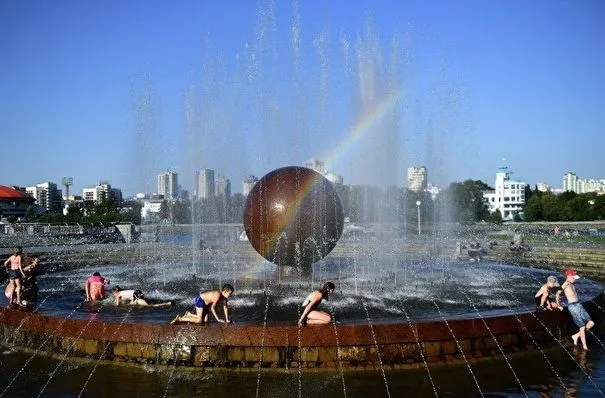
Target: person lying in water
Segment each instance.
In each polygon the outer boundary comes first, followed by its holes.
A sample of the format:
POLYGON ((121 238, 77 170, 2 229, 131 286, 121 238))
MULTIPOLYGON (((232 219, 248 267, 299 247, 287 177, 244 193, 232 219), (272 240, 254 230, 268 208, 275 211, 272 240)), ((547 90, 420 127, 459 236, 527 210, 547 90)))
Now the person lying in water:
POLYGON ((136 289, 126 290, 122 290, 118 285, 111 289, 114 297, 114 304, 119 307, 121 304, 137 306, 142 307, 160 307, 171 306, 173 302, 155 303, 150 303, 145 299, 144 295, 141 290, 136 289))
POLYGON ((335 289, 334 283, 330 282, 326 282, 320 290, 314 291, 307 296, 302 305, 305 308, 298 321, 298 325, 309 324, 327 324, 332 321, 332 317, 326 311, 320 311, 316 309, 324 298, 328 299, 329 294, 333 293, 335 289))
POLYGON ((177 315, 171 322, 171 324, 182 322, 205 324, 208 322, 208 315, 211 311, 217 322, 230 324, 229 315, 228 300, 234 291, 233 286, 225 283, 220 291, 209 291, 201 293, 195 296, 193 302, 195 313, 187 311, 183 316, 177 315), (222 303, 225 318, 224 320, 220 319, 216 311, 216 306, 220 303, 222 303))

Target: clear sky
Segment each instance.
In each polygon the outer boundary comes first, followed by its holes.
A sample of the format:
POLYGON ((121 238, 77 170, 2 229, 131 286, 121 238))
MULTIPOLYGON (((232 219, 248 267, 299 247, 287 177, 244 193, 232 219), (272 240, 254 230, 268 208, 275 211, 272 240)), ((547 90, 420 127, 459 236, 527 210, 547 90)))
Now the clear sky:
POLYGON ((605 178, 605 2, 544 0, 476 1, 232 1, 7 1, 0 2, 0 134, 3 152, 0 185, 27 186, 46 181, 60 183, 63 176, 74 177, 73 194, 104 179, 127 194, 155 191, 156 174, 168 169, 178 172, 181 185, 192 192, 194 169, 209 168, 230 179, 237 193, 245 174, 262 175, 275 168, 291 164, 300 165, 311 157, 325 159, 330 171, 343 176, 346 184, 404 185, 406 166, 427 165, 430 181, 440 186, 472 177, 493 184, 497 167, 506 165, 514 171, 514 177, 532 184, 542 181, 561 188, 563 172, 572 171, 585 178, 605 178))

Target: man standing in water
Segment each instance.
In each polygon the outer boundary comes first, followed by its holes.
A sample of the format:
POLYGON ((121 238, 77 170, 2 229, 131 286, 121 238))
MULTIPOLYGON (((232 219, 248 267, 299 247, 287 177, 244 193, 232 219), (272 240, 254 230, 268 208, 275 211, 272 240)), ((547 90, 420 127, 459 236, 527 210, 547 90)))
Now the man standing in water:
POLYGON ((556 302, 558 306, 560 302, 560 296, 563 291, 567 299, 569 312, 575 324, 580 329, 577 333, 571 336, 575 347, 579 338, 584 349, 584 350, 588 350, 586 339, 585 332, 593 327, 594 323, 584 308, 581 302, 579 302, 575 286, 575 282, 579 277, 574 269, 567 269, 565 272, 566 281, 561 285, 561 290, 558 291, 556 295, 556 302))

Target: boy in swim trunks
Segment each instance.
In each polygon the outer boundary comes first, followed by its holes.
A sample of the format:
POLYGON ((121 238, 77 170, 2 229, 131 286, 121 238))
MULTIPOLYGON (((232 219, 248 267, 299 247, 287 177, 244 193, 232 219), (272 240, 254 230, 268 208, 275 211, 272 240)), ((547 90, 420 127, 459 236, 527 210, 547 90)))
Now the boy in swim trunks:
POLYGON ((566 281, 561 285, 561 290, 556 293, 556 301, 559 305, 561 292, 565 293, 568 303, 568 310, 575 324, 580 329, 577 333, 571 336, 574 345, 576 345, 579 337, 584 350, 588 350, 586 342, 585 332, 593 327, 594 323, 584 308, 582 304, 578 299, 576 289, 574 285, 575 282, 579 277, 574 269, 568 269, 565 272, 566 281))
POLYGON ((218 323, 226 323, 228 324, 232 322, 229 318, 228 311, 228 299, 232 294, 234 290, 233 286, 229 284, 225 284, 220 291, 210 291, 198 294, 194 299, 195 314, 188 311, 182 316, 177 315, 171 323, 186 322, 202 324, 208 322, 208 315, 211 311, 218 323), (216 307, 219 302, 223 302, 223 307, 225 318, 224 320, 220 319, 216 311, 216 307))
POLYGON ((16 246, 12 255, 3 263, 6 268, 10 279, 8 287, 5 294, 10 304, 14 303, 20 305, 21 304, 22 281, 25 277, 22 266, 23 258, 22 246, 16 246), (14 294, 17 298, 12 298, 14 294))

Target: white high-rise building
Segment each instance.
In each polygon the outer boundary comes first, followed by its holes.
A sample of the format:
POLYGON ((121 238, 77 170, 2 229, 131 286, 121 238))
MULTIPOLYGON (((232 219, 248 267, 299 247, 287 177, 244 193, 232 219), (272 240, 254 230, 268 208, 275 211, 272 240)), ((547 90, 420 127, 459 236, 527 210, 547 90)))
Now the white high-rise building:
POLYGON ((157 176, 157 192, 159 195, 163 195, 164 199, 170 199, 170 200, 178 198, 178 178, 177 173, 167 171, 162 173, 157 176))
POLYGON ((247 196, 250 192, 255 184, 258 182, 258 178, 253 175, 249 175, 244 178, 242 185, 242 192, 243 196, 247 196))
POLYGON ((578 180, 577 175, 574 173, 568 172, 564 174, 563 179, 563 191, 570 191, 577 192, 578 190, 578 183, 577 185, 578 180))
POLYGON ((503 220, 513 220, 515 215, 523 216, 523 210, 525 203, 525 191, 526 183, 510 179, 511 170, 509 172, 507 167, 500 167, 496 173, 495 186, 495 191, 487 191, 483 193, 483 198, 487 205, 491 214, 499 209, 503 220))
POLYGON ((408 189, 415 192, 419 192, 423 191, 427 189, 428 181, 428 175, 426 167, 422 166, 420 167, 411 167, 407 169, 408 189))
POLYGON ((25 191, 36 200, 37 205, 41 206, 49 212, 60 212, 62 209, 62 192, 55 183, 45 182, 34 186, 26 187, 25 191))
POLYGON ((215 194, 217 197, 222 196, 228 199, 231 195, 231 183, 229 179, 227 178, 222 177, 218 177, 216 180, 215 185, 215 194))
POLYGON ((549 192, 551 191, 551 187, 547 184, 543 182, 538 182, 536 185, 537 190, 541 192, 549 192))
POLYGON ((563 191, 570 191, 578 193, 584 193, 595 192, 598 194, 605 194, 605 179, 598 180, 594 179, 584 179, 578 178, 575 173, 568 172, 563 175, 563 191))
POLYGON ((110 182, 102 181, 95 187, 89 188, 84 188, 82 192, 82 197, 84 201, 91 201, 98 202, 104 199, 110 199, 119 205, 122 201, 122 194, 121 189, 117 188, 113 188, 109 183, 110 182))
POLYGON ((196 172, 196 198, 201 199, 207 199, 215 196, 215 183, 214 170, 208 169, 203 169, 196 172))

